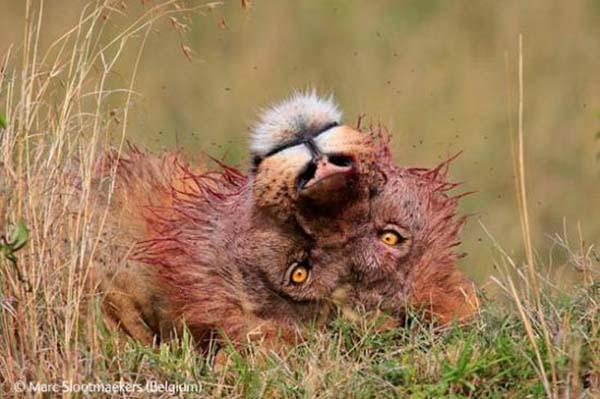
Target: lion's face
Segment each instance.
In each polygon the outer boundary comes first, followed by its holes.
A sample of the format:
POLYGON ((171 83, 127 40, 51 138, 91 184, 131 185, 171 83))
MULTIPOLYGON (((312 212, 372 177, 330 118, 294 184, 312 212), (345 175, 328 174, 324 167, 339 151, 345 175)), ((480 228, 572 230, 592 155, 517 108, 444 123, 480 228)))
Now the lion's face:
POLYGON ((256 205, 260 208, 269 210, 281 220, 295 219, 309 235, 318 240, 324 238, 318 233, 328 226, 320 226, 321 223, 338 223, 342 209, 359 208, 366 205, 369 194, 379 182, 376 166, 381 144, 375 135, 361 132, 346 126, 335 126, 314 136, 305 137, 276 150, 260 160, 256 166, 251 185, 256 205), (330 218, 332 212, 337 215, 330 218))
POLYGON ((453 249, 459 241, 458 234, 464 219, 455 215, 458 200, 445 193, 454 186, 439 169, 405 168, 397 167, 391 161, 386 143, 372 135, 359 132, 346 126, 338 126, 315 136, 309 143, 301 143, 282 150, 263 160, 258 166, 253 188, 257 204, 268 207, 279 215, 291 216, 306 235, 315 240, 308 259, 322 268, 333 267, 340 273, 345 272, 352 284, 356 303, 371 308, 382 306, 395 313, 400 311, 411 301, 422 306, 430 294, 438 295, 443 303, 438 303, 439 313, 452 314, 470 313, 474 308, 466 302, 461 290, 471 293, 468 281, 456 268, 457 253, 453 249), (413 277, 414 273, 420 273, 428 278, 413 277))

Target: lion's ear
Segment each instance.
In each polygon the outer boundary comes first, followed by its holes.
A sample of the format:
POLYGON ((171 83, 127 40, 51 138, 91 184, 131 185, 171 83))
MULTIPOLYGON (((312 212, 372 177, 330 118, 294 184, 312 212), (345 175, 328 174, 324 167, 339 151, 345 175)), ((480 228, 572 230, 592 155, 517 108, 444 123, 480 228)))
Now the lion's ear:
POLYGON ((374 168, 371 173, 372 175, 370 190, 370 196, 373 197, 381 193, 387 183, 388 179, 387 175, 384 171, 379 168, 374 168))

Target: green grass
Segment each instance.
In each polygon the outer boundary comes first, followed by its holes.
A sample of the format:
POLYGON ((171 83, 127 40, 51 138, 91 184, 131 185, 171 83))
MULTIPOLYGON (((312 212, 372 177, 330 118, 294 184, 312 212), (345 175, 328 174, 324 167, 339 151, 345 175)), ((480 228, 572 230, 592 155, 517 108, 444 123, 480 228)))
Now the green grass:
MULTIPOLYGON (((199 354, 188 337, 152 348, 105 331, 100 334, 101 350, 93 353, 83 342, 78 345, 78 358, 82 372, 76 379, 81 382, 111 382, 120 380, 144 386, 152 381, 195 385, 206 396, 253 398, 356 397, 474 398, 545 397, 545 389, 536 367, 535 350, 528 339, 522 320, 506 306, 485 302, 479 316, 466 325, 437 329, 419 322, 418 314, 405 327, 386 331, 378 331, 376 318, 365 318, 358 322, 351 322, 339 317, 324 331, 316 331, 303 343, 283 354, 263 351, 259 346, 248 348, 242 354, 226 347, 227 360, 217 367, 211 367, 214 359, 199 354)), ((600 286, 596 285, 576 289, 569 295, 560 295, 544 302, 545 320, 553 332, 552 348, 558 380, 556 391, 562 397, 592 397, 592 388, 600 370, 599 312, 598 303, 600 286)), ((551 367, 544 340, 538 336, 537 342, 545 367, 551 367)))

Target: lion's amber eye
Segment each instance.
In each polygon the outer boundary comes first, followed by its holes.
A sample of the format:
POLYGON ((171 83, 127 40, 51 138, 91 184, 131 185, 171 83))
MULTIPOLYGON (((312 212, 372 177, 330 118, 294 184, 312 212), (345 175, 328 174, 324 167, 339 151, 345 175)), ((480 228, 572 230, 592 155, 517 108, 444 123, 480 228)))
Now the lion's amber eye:
POLYGON ((394 246, 398 244, 401 240, 401 236, 395 232, 391 231, 383 231, 385 232, 381 233, 379 237, 382 242, 389 246, 394 246))
POLYGON ((296 284, 301 284, 305 282, 307 280, 309 272, 307 268, 303 266, 298 266, 292 270, 291 277, 291 281, 296 284))

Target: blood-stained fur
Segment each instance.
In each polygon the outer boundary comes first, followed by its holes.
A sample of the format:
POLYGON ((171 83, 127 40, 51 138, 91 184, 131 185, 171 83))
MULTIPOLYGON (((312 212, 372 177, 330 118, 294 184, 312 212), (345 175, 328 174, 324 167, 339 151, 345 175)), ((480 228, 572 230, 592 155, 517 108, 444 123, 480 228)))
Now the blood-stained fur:
POLYGON ((301 119, 314 130, 314 137, 305 132, 301 143, 289 141, 284 149, 257 160, 248 176, 224 165, 211 172, 192 171, 177 155, 152 156, 133 149, 119 156, 112 154, 106 158, 102 176, 115 169, 115 196, 109 220, 122 237, 117 241, 130 251, 124 254, 125 262, 110 265, 110 260, 99 259, 101 266, 95 275, 105 295, 104 305, 107 315, 130 334, 148 341, 154 337, 164 337, 168 329, 177 328, 185 322, 199 343, 206 343, 221 332, 235 342, 242 342, 253 336, 268 339, 294 340, 302 326, 313 320, 325 320, 333 303, 344 299, 350 290, 350 267, 346 259, 328 257, 324 263, 326 250, 337 248, 329 239, 364 219, 376 167, 376 137, 342 126, 330 125, 326 119, 310 120, 310 114, 301 119), (302 229, 298 223, 303 217, 311 220, 311 229, 302 229), (131 289, 131 283, 139 273, 140 289, 131 289), (306 281, 293 281, 293 277, 306 272, 306 281), (333 220, 328 216, 332 211, 340 217, 333 220), (307 140, 312 146, 309 152, 305 147, 307 140))
POLYGON ((345 246, 345 256, 352 265, 354 279, 351 303, 369 309, 384 309, 403 319, 408 308, 418 308, 437 323, 444 324, 457 319, 461 320, 473 314, 478 305, 474 284, 457 268, 456 261, 465 254, 455 251, 460 242, 458 235, 465 220, 464 216, 457 215, 457 202, 464 194, 448 194, 457 185, 447 181, 448 162, 432 169, 418 168, 404 168, 382 160, 380 166, 387 183, 370 199, 370 216, 368 222, 356 227, 357 234, 349 238, 345 246))
MULTIPOLYGON (((465 194, 450 195, 450 191, 458 186, 447 181, 450 160, 433 169, 400 167, 394 164, 390 153, 387 133, 380 126, 367 133, 341 124, 341 113, 331 98, 319 99, 313 92, 303 96, 296 94, 288 101, 271 108, 260 121, 251 147, 254 151, 259 177, 279 173, 278 185, 286 189, 276 191, 287 193, 291 205, 283 209, 293 209, 296 220, 303 230, 320 243, 318 250, 321 257, 327 261, 345 262, 352 267, 352 294, 349 299, 350 306, 370 309, 383 308, 402 318, 409 306, 419 308, 441 324, 467 317, 477 309, 477 301, 474 286, 455 264, 460 255, 454 249, 459 243, 458 234, 466 219, 456 214, 458 199, 465 194), (319 192, 327 198, 312 195, 309 188, 298 183, 321 175, 319 185, 329 185, 329 189, 319 192), (310 123, 309 112, 316 113, 321 124, 316 127, 310 123), (350 177, 344 173, 350 170, 355 174, 350 177)), ((255 194, 261 201, 269 201, 270 184, 255 194)))
POLYGON ((296 220, 303 230, 321 244, 315 251, 324 262, 344 262, 351 267, 351 291, 347 305, 354 308, 361 307, 367 310, 383 309, 404 320, 408 308, 418 308, 437 323, 444 324, 457 319, 463 319, 474 313, 478 305, 474 285, 457 267, 456 262, 462 255, 455 250, 460 243, 458 236, 466 218, 457 214, 458 201, 464 194, 450 194, 458 186, 448 181, 449 160, 432 169, 396 166, 392 160, 386 133, 377 127, 372 133, 361 133, 347 126, 340 126, 346 136, 352 138, 361 134, 369 136, 368 147, 355 151, 353 146, 345 146, 342 137, 330 152, 347 155, 355 164, 357 182, 349 191, 329 190, 330 202, 315 203, 311 198, 306 198, 300 190, 294 205, 296 220))
POLYGON ((211 339, 223 334, 236 344, 254 339, 265 339, 273 343, 280 340, 288 342, 294 341, 300 328, 310 321, 326 318, 332 302, 345 289, 344 283, 348 281, 349 268, 342 262, 321 263, 317 257, 310 254, 318 243, 301 231, 296 224, 273 217, 269 210, 255 206, 252 188, 252 176, 248 177, 231 168, 222 166, 220 171, 195 173, 175 155, 156 157, 133 150, 106 164, 117 167, 114 208, 117 213, 117 229, 125 229, 129 236, 120 242, 130 249, 123 264, 107 267, 108 262, 102 262, 96 277, 106 294, 104 305, 106 314, 130 334, 147 341, 156 336, 165 336, 168 329, 180 327, 184 321, 200 345, 205 346, 211 339))
POLYGON ((306 106, 316 99, 311 95, 291 99, 297 103, 276 108, 277 121, 261 120, 260 143, 251 145, 254 164, 248 176, 221 164, 213 173, 193 170, 176 155, 152 156, 133 150, 119 156, 108 156, 104 170, 116 170, 115 195, 108 222, 111 246, 99 256, 93 279, 106 294, 104 304, 108 318, 135 337, 150 341, 186 323, 199 344, 205 346, 211 338, 225 335, 235 343, 261 338, 271 342, 294 342, 303 326, 313 320, 327 320, 332 304, 390 311, 395 316, 403 317, 408 306, 421 307, 442 324, 472 314, 476 308, 474 289, 466 277, 456 268, 458 235, 464 219, 455 215, 458 197, 447 194, 455 186, 447 181, 447 164, 430 170, 395 166, 384 133, 366 133, 339 123, 340 114, 329 99, 306 106), (271 139, 264 135, 280 132, 271 139), (323 112, 314 111, 323 105, 323 112))

